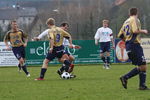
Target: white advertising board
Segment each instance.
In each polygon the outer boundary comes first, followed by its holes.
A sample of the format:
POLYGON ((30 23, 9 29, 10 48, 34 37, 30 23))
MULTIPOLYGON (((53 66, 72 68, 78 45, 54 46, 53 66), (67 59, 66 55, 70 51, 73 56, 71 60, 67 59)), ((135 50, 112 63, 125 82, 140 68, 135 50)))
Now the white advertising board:
POLYGON ((0 42, 0 67, 3 66, 16 66, 18 63, 18 61, 14 55, 12 51, 13 50, 7 50, 5 45, 4 42, 0 42))
POLYGON ((143 38, 141 39, 142 43, 141 41, 141 45, 143 48, 144 55, 145 57, 147 62, 150 62, 150 38, 143 38))

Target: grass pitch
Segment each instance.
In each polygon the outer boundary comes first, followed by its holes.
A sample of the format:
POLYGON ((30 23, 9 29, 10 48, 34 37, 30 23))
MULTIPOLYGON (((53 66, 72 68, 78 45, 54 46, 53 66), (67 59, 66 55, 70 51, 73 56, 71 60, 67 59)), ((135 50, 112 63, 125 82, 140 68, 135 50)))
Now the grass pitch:
MULTIPOLYGON (((150 91, 142 91, 138 90, 138 76, 135 77, 128 81, 128 88, 126 91, 122 86, 119 77, 127 72, 133 68, 135 66, 129 65, 112 65, 112 68, 108 70, 102 68, 102 65, 76 65, 75 68, 74 73, 78 76, 74 79, 66 80, 60 79, 60 78, 56 72, 60 65, 53 65, 55 66, 54 68, 51 64, 48 69, 46 73, 45 80, 43 81, 34 81, 35 78, 39 77, 40 69, 40 67, 27 67, 31 74, 31 78, 27 78, 24 73, 24 72, 21 73, 17 72, 17 67, 1 68, 0 69, 0 100, 150 100, 150 91)), ((148 69, 147 74, 147 84, 150 88, 150 72, 148 69)))

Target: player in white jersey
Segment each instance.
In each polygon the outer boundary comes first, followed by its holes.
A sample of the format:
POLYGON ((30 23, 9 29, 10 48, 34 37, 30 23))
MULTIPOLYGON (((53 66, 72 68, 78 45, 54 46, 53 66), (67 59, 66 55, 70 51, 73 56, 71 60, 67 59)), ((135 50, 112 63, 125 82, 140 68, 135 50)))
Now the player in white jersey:
POLYGON ((100 43, 100 56, 102 60, 104 63, 104 68, 109 69, 110 67, 110 43, 111 41, 114 49, 113 33, 112 30, 108 27, 109 21, 107 20, 103 20, 102 23, 103 23, 103 27, 99 28, 96 33, 94 37, 95 41, 95 43, 97 46, 99 41, 100 43), (106 52, 106 57, 104 53, 106 52))
MULTIPOLYGON (((66 49, 69 48, 71 48, 80 49, 81 47, 77 45, 73 45, 73 47, 70 47, 70 44, 68 39, 64 38, 63 42, 63 46, 64 45, 66 49)), ((37 41, 41 39, 48 34, 49 29, 47 29, 41 33, 38 37, 34 37, 34 39, 32 39, 37 41)), ((69 26, 67 22, 66 24, 65 22, 61 24, 60 27, 61 28, 66 31, 68 31, 69 26)), ((65 51, 69 58, 69 61, 72 63, 74 61, 74 57, 66 50, 65 51)), ((60 76, 63 72, 65 68, 65 67, 64 63, 61 68, 57 71, 57 72, 60 76)), ((70 67, 68 72, 71 73, 73 70, 74 66, 70 67)), ((71 76, 76 76, 74 75, 73 75, 71 76)))

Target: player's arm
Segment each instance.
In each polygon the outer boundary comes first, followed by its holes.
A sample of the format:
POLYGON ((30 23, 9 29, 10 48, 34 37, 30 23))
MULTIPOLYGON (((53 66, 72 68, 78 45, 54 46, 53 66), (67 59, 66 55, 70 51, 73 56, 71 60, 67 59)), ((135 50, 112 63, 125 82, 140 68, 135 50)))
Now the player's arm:
POLYGON ((3 40, 6 46, 6 50, 7 48, 8 50, 11 49, 8 43, 8 42, 10 39, 9 32, 4 36, 4 40, 3 40))
POLYGON ((54 34, 50 31, 48 31, 48 35, 47 33, 49 40, 49 42, 50 44, 49 43, 50 47, 49 52, 52 53, 54 45, 54 34))
POLYGON ((72 38, 70 34, 62 29, 61 30, 64 38, 68 39, 69 41, 70 46, 72 46, 72 38))
POLYGON ((26 34, 21 30, 20 30, 22 33, 22 35, 24 43, 24 47, 28 46, 27 45, 28 39, 28 35, 26 34))
POLYGON ((125 38, 123 28, 125 26, 121 26, 123 27, 121 28, 119 34, 116 36, 119 38, 124 41, 125 41, 125 38))
POLYGON ((113 38, 113 34, 110 34, 110 36, 112 44, 112 48, 115 48, 114 39, 113 38))
POLYGON ((131 28, 134 34, 148 34, 148 31, 144 29, 140 29, 139 26, 138 22, 139 24, 140 22, 138 18, 134 18, 132 21, 131 28))
POLYGON ((48 34, 49 29, 47 29, 41 33, 38 37, 34 37, 33 39, 34 41, 38 41, 42 38, 48 34))
POLYGON ((98 29, 94 37, 95 41, 95 44, 98 45, 98 42, 100 38, 100 36, 99 31, 100 33, 99 29, 98 29))

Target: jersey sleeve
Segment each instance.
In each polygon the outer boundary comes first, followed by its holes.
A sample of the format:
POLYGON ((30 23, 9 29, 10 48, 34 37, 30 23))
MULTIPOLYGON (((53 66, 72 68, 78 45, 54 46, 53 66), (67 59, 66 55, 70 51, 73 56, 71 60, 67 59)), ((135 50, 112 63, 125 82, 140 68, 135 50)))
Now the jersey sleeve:
POLYGON ((4 37, 4 41, 10 41, 10 34, 9 36, 10 32, 7 32, 5 36, 4 37))
POLYGON ((119 38, 123 39, 124 38, 124 34, 123 27, 124 27, 123 25, 119 32, 117 36, 119 38))
POLYGON ((22 33, 22 38, 28 38, 28 35, 27 34, 22 31, 24 30, 20 30, 22 33))
POLYGON ((62 29, 61 30, 63 37, 67 38, 68 39, 72 36, 67 32, 62 29))
POLYGON ((47 29, 41 33, 38 37, 38 39, 40 39, 47 35, 48 35, 49 29, 47 29))
POLYGON ((94 37, 95 40, 96 38, 96 40, 100 39, 100 33, 99 35, 100 31, 99 29, 98 29, 94 37))

